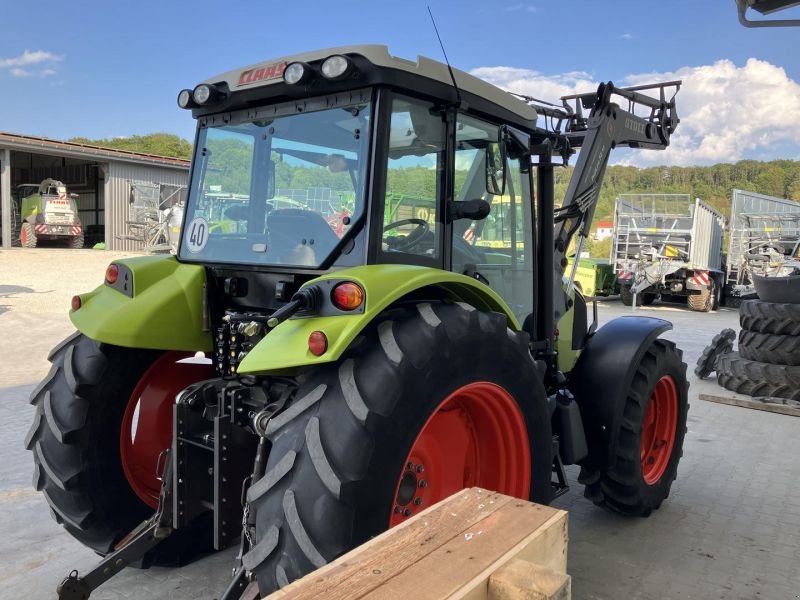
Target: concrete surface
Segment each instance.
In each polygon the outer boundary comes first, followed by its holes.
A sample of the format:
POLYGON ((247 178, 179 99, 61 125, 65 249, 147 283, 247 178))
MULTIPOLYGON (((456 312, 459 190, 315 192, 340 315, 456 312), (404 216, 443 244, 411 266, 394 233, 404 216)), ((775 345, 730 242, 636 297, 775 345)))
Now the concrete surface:
MULTIPOLYGON (((800 437, 800 419, 697 400, 699 391, 722 392, 713 381, 698 381, 691 375, 689 426, 679 473, 670 498, 649 519, 627 519, 596 508, 583 497, 575 469, 568 470, 573 489, 554 504, 569 511, 569 566, 575 599, 800 599, 800 437)), ((0 598, 55 598, 55 585, 74 568, 83 573, 94 565, 98 557, 76 542, 49 517, 45 500, 31 488, 32 458, 21 446, 34 412, 27 402, 29 393, 48 369, 45 358, 51 346, 72 331, 66 313, 70 296, 100 284, 107 263, 117 255, 109 252, 11 249, 0 253, 0 450, 0 598)), ((236 552, 228 550, 179 569, 126 570, 97 591, 92 599, 188 599, 217 597, 226 586, 236 552)), ((738 328, 737 312, 726 308, 711 314, 692 313, 679 305, 656 304, 636 312, 673 321, 676 328, 666 336, 683 347, 690 374, 703 347, 724 327, 738 328)), ((601 321, 632 312, 615 300, 601 302, 601 321)), ((418 590, 409 597, 420 597, 418 590)))

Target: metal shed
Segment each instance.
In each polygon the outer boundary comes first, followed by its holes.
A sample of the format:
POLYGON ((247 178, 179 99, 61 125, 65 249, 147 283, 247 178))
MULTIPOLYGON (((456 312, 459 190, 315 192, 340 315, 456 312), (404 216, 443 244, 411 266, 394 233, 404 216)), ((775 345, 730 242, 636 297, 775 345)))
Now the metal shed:
POLYGON ((0 230, 3 247, 10 247, 12 240, 13 205, 14 191, 21 184, 36 183, 48 177, 63 181, 70 191, 79 194, 78 205, 81 220, 93 241, 105 241, 107 249, 135 251, 142 249, 143 243, 129 238, 128 222, 135 220, 134 191, 142 186, 157 187, 162 199, 179 197, 186 188, 190 163, 186 160, 101 147, 18 134, 0 132, 0 230))

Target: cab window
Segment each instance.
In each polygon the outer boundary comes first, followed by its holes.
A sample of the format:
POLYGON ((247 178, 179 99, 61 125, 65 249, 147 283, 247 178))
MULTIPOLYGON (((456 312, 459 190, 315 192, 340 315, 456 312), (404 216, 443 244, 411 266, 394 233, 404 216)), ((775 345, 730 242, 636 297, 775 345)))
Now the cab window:
POLYGON ((489 203, 491 210, 486 218, 474 221, 462 219, 453 223, 452 256, 452 270, 461 273, 476 273, 488 280, 489 284, 506 302, 521 322, 532 310, 533 276, 533 246, 529 168, 524 171, 520 159, 508 159, 504 195, 493 195, 486 191, 486 148, 497 141, 500 130, 497 126, 468 115, 460 115, 457 124, 455 190, 454 198, 457 202, 481 198, 489 203))
POLYGON ((438 262, 441 243, 442 227, 439 215, 439 198, 444 165, 445 129, 441 114, 428 102, 398 96, 393 99, 392 104, 386 185, 383 212, 383 228, 381 246, 382 261, 419 264, 434 263, 438 262))

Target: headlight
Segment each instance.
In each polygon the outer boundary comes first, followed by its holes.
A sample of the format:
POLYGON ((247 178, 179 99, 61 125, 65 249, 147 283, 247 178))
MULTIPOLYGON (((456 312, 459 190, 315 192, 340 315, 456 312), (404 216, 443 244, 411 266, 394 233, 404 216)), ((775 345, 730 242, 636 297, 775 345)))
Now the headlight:
POLYGON ((321 65, 321 71, 324 77, 328 79, 334 79, 341 78, 349 72, 351 65, 350 60, 344 56, 338 55, 334 55, 327 58, 321 65))
POLYGON ((290 64, 285 68, 283 76, 285 82, 291 85, 295 85, 308 78, 308 74, 310 73, 310 68, 306 64, 299 62, 295 62, 290 64))
POLYGON ((194 100, 196 104, 202 105, 208 102, 211 97, 212 93, 210 86, 206 84, 199 84, 194 90, 192 95, 194 100))
POLYGON ((177 98, 178 106, 184 109, 188 107, 192 94, 191 90, 185 89, 180 91, 177 98))

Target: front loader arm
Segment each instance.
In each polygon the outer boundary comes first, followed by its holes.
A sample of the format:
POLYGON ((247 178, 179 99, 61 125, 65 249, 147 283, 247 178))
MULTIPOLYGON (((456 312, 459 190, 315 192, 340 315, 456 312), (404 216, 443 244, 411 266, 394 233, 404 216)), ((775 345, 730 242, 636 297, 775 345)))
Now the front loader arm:
MULTIPOLYGON (((573 236, 580 232, 575 254, 579 257, 583 242, 588 235, 611 151, 617 147, 665 149, 679 121, 674 99, 681 84, 680 80, 659 84, 617 89, 611 82, 600 84, 596 93, 562 97, 563 106, 558 108, 551 104, 544 106, 534 98, 522 96, 554 125, 555 132, 549 132, 551 147, 561 154, 565 164, 573 148, 582 148, 561 207, 554 209, 554 230, 551 246, 549 238, 542 255, 543 264, 553 264, 553 285, 541 285, 543 293, 553 299, 553 304, 543 309, 546 314, 552 312, 555 323, 566 313, 578 260, 574 260, 573 269, 565 290, 560 284, 567 264, 566 255, 573 236), (646 95, 641 91, 659 89, 659 99, 646 95), (613 100, 628 102, 625 110, 613 100), (650 112, 645 117, 635 113, 638 108, 640 112, 650 112), (666 90, 675 88, 668 100, 666 90), (585 109, 590 109, 588 117, 583 115, 585 109), (561 126, 565 124, 565 132, 561 134, 561 126)), ((540 166, 552 169, 548 156, 540 166)), ((542 323, 542 331, 546 338, 547 327, 542 323)))
POLYGON ((567 137, 572 147, 582 147, 562 205, 554 214, 558 228, 555 238, 555 262, 563 274, 564 258, 573 235, 577 232, 584 238, 588 235, 611 150, 618 147, 665 149, 679 121, 675 106, 675 95, 680 87, 680 80, 665 83, 627 88, 615 88, 611 82, 601 84, 595 94, 586 94, 562 97, 567 115, 567 137), (637 107, 649 107, 650 114, 643 117, 634 113, 637 107), (659 89, 660 97, 656 98, 640 93, 648 89, 659 89), (614 95, 627 100, 627 109, 612 101, 614 95), (667 101, 666 88, 675 88, 671 98, 667 101), (592 108, 588 118, 583 116, 584 108, 592 108), (569 105, 574 101, 575 110, 569 105))

